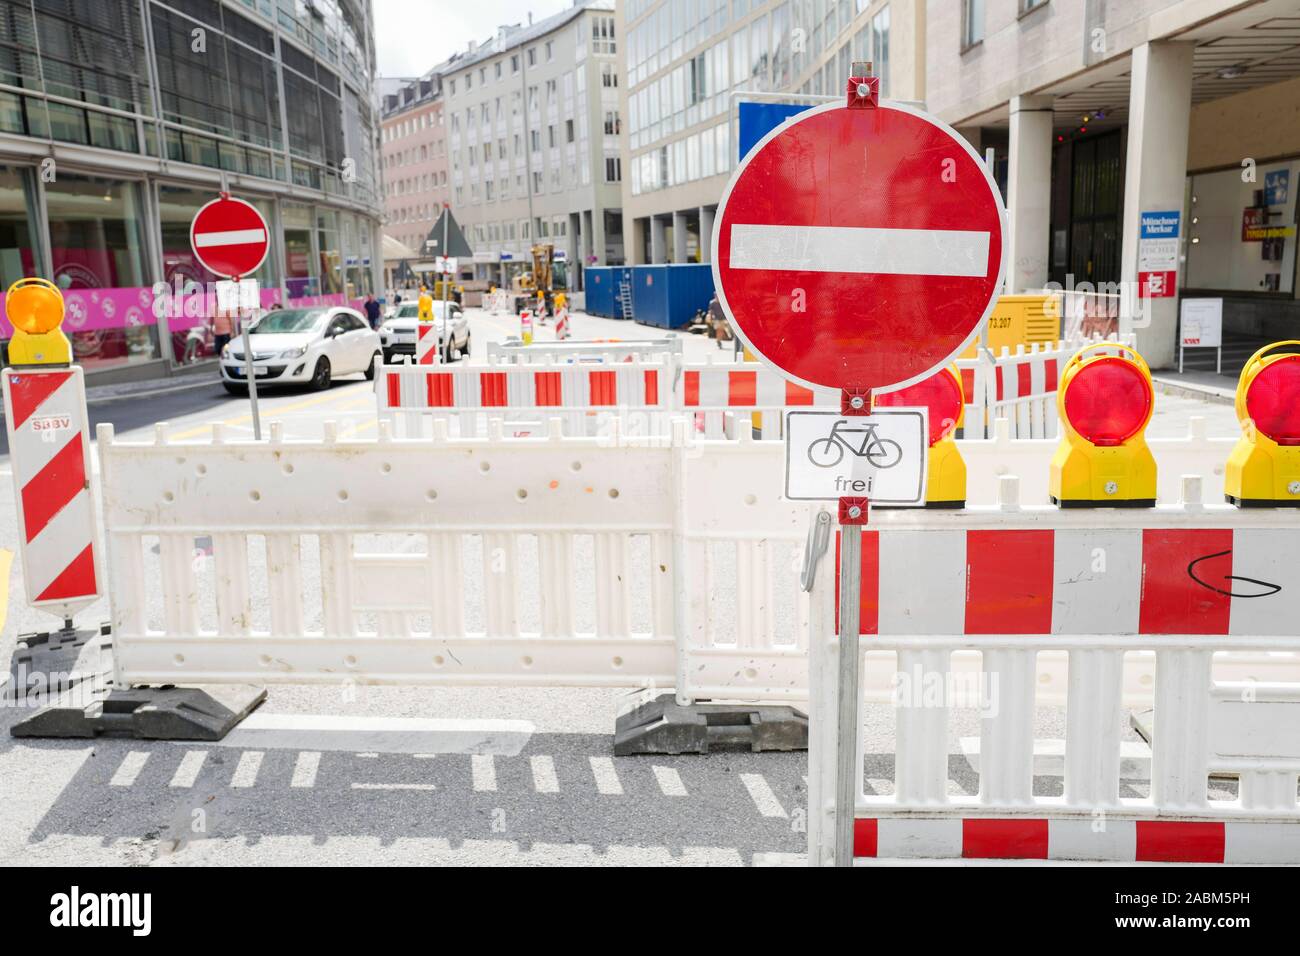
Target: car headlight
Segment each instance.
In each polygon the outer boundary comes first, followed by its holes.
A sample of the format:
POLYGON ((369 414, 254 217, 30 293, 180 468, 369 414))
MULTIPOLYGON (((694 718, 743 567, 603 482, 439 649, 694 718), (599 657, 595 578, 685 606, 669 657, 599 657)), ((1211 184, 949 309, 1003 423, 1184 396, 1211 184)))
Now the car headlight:
POLYGON ((285 359, 292 359, 300 357, 306 353, 306 346, 301 346, 299 347, 285 350, 279 353, 278 358, 285 359))
POLYGON ((230 356, 230 344, 228 343, 223 346, 221 352, 221 357, 225 358, 230 356))

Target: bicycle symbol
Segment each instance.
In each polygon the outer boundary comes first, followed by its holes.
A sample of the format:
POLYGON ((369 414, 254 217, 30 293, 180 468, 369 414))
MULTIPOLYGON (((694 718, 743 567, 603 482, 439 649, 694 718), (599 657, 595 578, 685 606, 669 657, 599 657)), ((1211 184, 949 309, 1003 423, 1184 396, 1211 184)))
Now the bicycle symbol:
POLYGON ((903 458, 902 446, 894 440, 877 436, 878 423, 867 423, 859 427, 849 427, 848 419, 841 419, 834 424, 829 435, 812 443, 808 449, 808 458, 816 467, 829 468, 837 466, 842 460, 846 449, 857 458, 865 457, 875 468, 884 469, 895 467, 903 458))

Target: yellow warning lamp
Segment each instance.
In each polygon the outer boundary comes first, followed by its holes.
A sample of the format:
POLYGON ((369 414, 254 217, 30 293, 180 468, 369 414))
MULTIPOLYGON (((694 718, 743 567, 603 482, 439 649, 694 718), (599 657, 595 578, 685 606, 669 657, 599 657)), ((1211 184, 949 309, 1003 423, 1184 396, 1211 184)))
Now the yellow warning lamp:
POLYGON ((1049 490, 1052 502, 1063 507, 1153 507, 1156 499, 1156 463, 1143 434, 1153 412, 1154 392, 1148 364, 1133 348, 1112 342, 1099 342, 1081 348, 1067 363, 1060 376, 1057 403, 1064 435, 1051 461, 1049 490))
POLYGON ((32 277, 16 280, 8 289, 5 300, 6 314, 15 331, 8 350, 10 365, 41 365, 70 364, 72 360, 71 345, 60 327, 64 318, 65 308, 62 293, 56 285, 44 279, 32 277))
POLYGON ((964 395, 959 371, 955 365, 950 365, 924 380, 900 390, 873 396, 873 407, 928 407, 929 449, 927 464, 926 507, 931 508, 962 508, 966 505, 967 467, 954 440, 955 430, 962 425, 964 416, 964 395))
POLYGON ((1300 507, 1300 341, 1290 340, 1268 345, 1255 353, 1242 369, 1236 394, 1235 407, 1244 432, 1228 459, 1225 471, 1225 499, 1238 507, 1300 507))

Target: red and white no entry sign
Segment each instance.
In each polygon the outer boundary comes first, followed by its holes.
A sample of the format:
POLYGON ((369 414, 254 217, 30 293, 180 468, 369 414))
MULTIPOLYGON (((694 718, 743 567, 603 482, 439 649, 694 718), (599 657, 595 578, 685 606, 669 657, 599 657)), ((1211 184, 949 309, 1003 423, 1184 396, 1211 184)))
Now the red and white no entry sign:
POLYGON ((852 109, 835 103, 811 110, 768 134, 746 155, 721 198, 713 240, 713 272, 719 299, 745 345, 804 386, 850 387, 889 391, 921 380, 958 355, 973 339, 992 310, 1004 273, 1004 208, 997 186, 968 142, 948 126, 917 110, 882 101, 878 108, 852 109))
POLYGON ((246 277, 255 272, 265 259, 269 248, 269 235, 266 223, 258 210, 247 201, 227 196, 222 196, 206 204, 197 212, 191 225, 190 236, 192 249, 199 262, 210 271, 224 277, 246 277))

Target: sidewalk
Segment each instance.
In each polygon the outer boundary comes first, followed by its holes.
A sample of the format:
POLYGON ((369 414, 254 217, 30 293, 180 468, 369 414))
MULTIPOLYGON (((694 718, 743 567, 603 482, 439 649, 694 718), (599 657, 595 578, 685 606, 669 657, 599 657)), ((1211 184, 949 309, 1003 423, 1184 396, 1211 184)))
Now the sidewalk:
POLYGON ((1174 370, 1152 372, 1152 378, 1157 390, 1163 394, 1200 399, 1209 402, 1234 405, 1238 379, 1238 375, 1220 375, 1208 370, 1188 370, 1181 373, 1174 370))
POLYGON ((215 365, 210 369, 167 377, 98 386, 88 386, 86 392, 88 405, 93 406, 129 398, 141 398, 203 388, 220 389, 220 378, 215 365))

